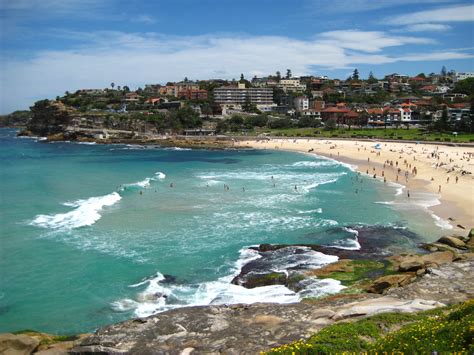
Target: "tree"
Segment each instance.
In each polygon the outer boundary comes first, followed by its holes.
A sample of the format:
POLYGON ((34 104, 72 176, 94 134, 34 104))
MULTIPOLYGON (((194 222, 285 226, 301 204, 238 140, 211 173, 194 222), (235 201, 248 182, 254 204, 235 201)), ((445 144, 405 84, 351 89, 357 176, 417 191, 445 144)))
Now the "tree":
POLYGON ((280 71, 277 71, 276 74, 276 79, 279 83, 281 79, 281 75, 280 71))
POLYGON ((447 76, 447 70, 445 66, 443 66, 440 73, 443 78, 447 76))
POLYGON ((425 73, 422 72, 420 73, 415 77, 425 78, 426 78, 426 77, 425 73))
POLYGON ((110 85, 112 89, 113 90, 115 86, 115 84, 113 81, 110 85))
POLYGON ((440 132, 442 132, 448 130, 449 126, 448 117, 448 111, 446 105, 443 109, 442 115, 440 119, 435 123, 435 128, 440 132))
POLYGON ((241 73, 240 78, 240 82, 244 82, 245 78, 244 79, 244 75, 245 74, 241 73))
POLYGON ((356 69, 355 68, 352 76, 352 80, 357 81, 359 80, 359 72, 357 68, 356 69))
POLYGON ((286 79, 290 79, 292 76, 292 74, 291 69, 287 69, 286 78, 286 79))
POLYGON ((373 74, 372 71, 370 71, 367 82, 370 84, 373 84, 378 82, 378 81, 373 74))
POLYGON ((328 130, 333 130, 335 129, 337 124, 336 119, 332 118, 331 118, 327 120, 325 124, 325 128, 328 130))
POLYGON ((461 80, 456 83, 453 92, 458 93, 462 93, 468 95, 474 95, 474 78, 466 78, 468 79, 461 80))
POLYGON ((123 92, 127 93, 131 91, 130 90, 128 86, 123 86, 123 92))
POLYGON ((184 80, 185 84, 186 83, 189 81, 187 77, 185 77, 184 80))

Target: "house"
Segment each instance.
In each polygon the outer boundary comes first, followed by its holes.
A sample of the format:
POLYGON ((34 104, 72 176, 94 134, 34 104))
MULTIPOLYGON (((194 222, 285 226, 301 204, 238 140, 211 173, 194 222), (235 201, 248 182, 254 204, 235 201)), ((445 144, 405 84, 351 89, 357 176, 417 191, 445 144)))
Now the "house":
POLYGON ((301 117, 302 116, 311 117, 316 119, 321 120, 321 112, 317 110, 313 109, 307 109, 300 112, 301 117))
POLYGON ((123 101, 130 103, 136 103, 140 101, 141 96, 139 95, 135 92, 130 92, 125 94, 125 99, 123 101))
POLYGON ((452 122, 459 121, 460 121, 463 119, 468 119, 470 115, 470 110, 466 108, 448 108, 448 116, 452 122))
POLYGON ((448 94, 444 94, 443 97, 444 99, 449 100, 452 102, 456 99, 462 99, 467 98, 467 96, 466 94, 456 93, 452 93, 448 94))
POLYGON ((149 104, 154 106, 157 105, 166 100, 166 101, 168 100, 158 97, 153 97, 155 98, 150 98, 145 101, 145 104, 149 104))
POLYGON ((208 96, 208 94, 207 90, 195 89, 185 89, 187 90, 182 90, 178 93, 177 97, 181 99, 194 100, 207 100, 208 96))
POLYGON ((381 108, 370 108, 366 110, 366 111, 368 115, 368 123, 373 125, 374 124, 384 124, 385 119, 384 116, 385 111, 381 108))
POLYGON ((466 79, 470 78, 474 78, 474 72, 460 72, 455 74, 455 81, 465 80, 466 79))
POLYGON ((344 120, 344 116, 350 112, 350 110, 346 108, 333 107, 329 107, 324 109, 321 111, 321 116, 323 121, 326 121, 330 119, 334 119, 338 122, 342 121, 344 120))
POLYGON ((282 89, 285 93, 290 92, 302 92, 306 90, 306 84, 302 83, 301 82, 299 78, 291 78, 287 79, 281 79, 277 85, 275 86, 278 88, 282 89))

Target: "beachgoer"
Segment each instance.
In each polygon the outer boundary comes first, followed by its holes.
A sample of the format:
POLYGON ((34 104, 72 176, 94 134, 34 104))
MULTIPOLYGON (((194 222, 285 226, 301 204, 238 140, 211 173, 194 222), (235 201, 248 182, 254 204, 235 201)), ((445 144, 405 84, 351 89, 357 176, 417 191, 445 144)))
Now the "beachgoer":
POLYGON ((144 192, 140 190, 139 194, 140 193, 141 196, 143 193, 144 192))
POLYGON ((459 177, 457 176, 455 177, 456 183, 458 183, 459 177))
POLYGON ((438 193, 442 192, 441 191, 441 185, 439 185, 438 193))

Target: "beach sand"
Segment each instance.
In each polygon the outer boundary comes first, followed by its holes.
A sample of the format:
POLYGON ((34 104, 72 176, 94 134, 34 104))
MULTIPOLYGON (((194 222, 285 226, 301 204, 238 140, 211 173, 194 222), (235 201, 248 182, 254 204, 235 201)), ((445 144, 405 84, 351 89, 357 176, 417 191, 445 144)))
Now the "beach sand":
POLYGON ((410 143, 344 140, 294 139, 275 139, 236 141, 234 146, 250 147, 260 149, 275 149, 311 153, 330 158, 353 165, 361 173, 380 178, 386 178, 387 182, 397 183, 405 186, 404 192, 408 198, 408 193, 413 194, 417 192, 429 192, 438 197, 440 204, 430 207, 434 214, 448 221, 453 227, 452 232, 461 232, 463 227, 467 229, 474 227, 474 147, 459 147, 439 145, 410 143), (472 174, 462 174, 463 170, 472 174))

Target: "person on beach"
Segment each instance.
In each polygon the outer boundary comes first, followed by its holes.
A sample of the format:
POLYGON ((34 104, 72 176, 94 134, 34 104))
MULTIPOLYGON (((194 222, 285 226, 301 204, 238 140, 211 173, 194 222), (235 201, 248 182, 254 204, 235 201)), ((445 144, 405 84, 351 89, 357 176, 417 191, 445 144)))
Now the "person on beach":
POLYGON ((438 193, 441 193, 441 185, 439 185, 438 193))
POLYGON ((407 197, 410 198, 410 192, 411 191, 407 190, 407 197))
POLYGON ((297 185, 295 185, 294 188, 295 191, 297 191, 297 185))

